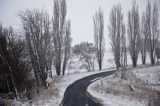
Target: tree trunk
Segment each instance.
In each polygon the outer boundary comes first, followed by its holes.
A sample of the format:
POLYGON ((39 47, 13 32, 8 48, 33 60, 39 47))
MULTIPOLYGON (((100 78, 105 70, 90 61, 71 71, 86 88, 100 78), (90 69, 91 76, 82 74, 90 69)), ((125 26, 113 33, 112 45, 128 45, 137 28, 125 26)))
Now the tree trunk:
POLYGON ((133 65, 133 67, 137 67, 137 63, 136 59, 132 59, 133 65))
POLYGON ((154 57, 151 57, 151 65, 154 65, 155 63, 154 57))
POLYGON ((57 66, 56 68, 56 72, 59 77, 61 71, 60 69, 60 66, 57 66))
POLYGON ((142 58, 142 64, 145 65, 146 63, 146 57, 144 55, 142 58))
POLYGON ((62 72, 63 76, 65 75, 66 63, 66 57, 64 60, 62 72))
POLYGON ((103 62, 99 61, 99 70, 102 70, 102 63, 103 62))
POLYGON ((13 75, 10 65, 8 63, 9 72, 10 70, 11 79, 13 86, 16 97, 17 100, 19 100, 18 92, 17 89, 15 81, 13 75))

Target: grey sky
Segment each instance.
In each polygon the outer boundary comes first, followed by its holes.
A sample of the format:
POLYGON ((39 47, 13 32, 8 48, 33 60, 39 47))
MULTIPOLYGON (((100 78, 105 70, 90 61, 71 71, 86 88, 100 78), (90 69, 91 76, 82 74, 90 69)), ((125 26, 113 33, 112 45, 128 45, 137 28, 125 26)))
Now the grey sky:
MULTIPOLYGON (((100 6, 101 8, 104 12, 105 32, 105 42, 107 47, 109 47, 108 29, 109 19, 110 11, 113 5, 120 3, 121 3, 122 7, 122 10, 125 16, 124 17, 126 21, 127 19, 127 14, 129 9, 131 9, 132 4, 132 0, 67 0, 67 18, 71 20, 71 24, 72 26, 71 28, 72 32, 73 44, 76 44, 80 42, 85 41, 93 42, 93 16, 100 6)), ((5 26, 9 26, 11 25, 15 28, 13 29, 20 29, 21 23, 18 16, 17 15, 20 10, 24 10, 26 8, 38 8, 47 10, 50 15, 51 16, 52 16, 53 4, 53 0, 0 0, 0 22, 5 26)), ((139 9, 140 13, 145 10, 147 2, 147 0, 136 0, 137 4, 139 5, 139 9)), ((152 4, 156 1, 159 8, 160 4, 160 0, 150 0, 152 4)))

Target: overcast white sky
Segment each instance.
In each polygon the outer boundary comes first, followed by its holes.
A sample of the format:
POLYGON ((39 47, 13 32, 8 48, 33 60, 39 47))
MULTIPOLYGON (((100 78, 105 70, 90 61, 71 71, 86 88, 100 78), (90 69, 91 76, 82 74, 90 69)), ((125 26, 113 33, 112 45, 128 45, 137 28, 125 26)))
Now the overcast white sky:
MULTIPOLYGON (((100 6, 104 13, 104 17, 105 27, 104 25, 105 30, 104 34, 105 38, 106 47, 109 47, 108 28, 110 11, 113 6, 114 5, 120 3, 121 3, 122 7, 122 10, 124 14, 125 20, 127 20, 127 14, 129 9, 131 9, 132 4, 132 0, 67 0, 67 18, 71 20, 71 26, 72 24, 71 30, 72 34, 71 35, 73 39, 73 44, 76 44, 83 41, 93 42, 93 16, 100 6)), ((38 8, 47 10, 50 15, 50 17, 52 16, 53 8, 53 0, 0 0, 0 21, 4 26, 8 26, 13 25, 11 26, 15 29, 20 29, 21 23, 19 18, 17 14, 18 14, 20 10, 23 10, 27 8, 38 8)), ((145 10, 147 2, 147 0, 136 0, 137 4, 139 5, 139 9, 140 13, 145 10)), ((157 3, 158 7, 160 7, 160 0, 150 0, 150 1, 153 5, 154 1, 158 2, 157 3)))

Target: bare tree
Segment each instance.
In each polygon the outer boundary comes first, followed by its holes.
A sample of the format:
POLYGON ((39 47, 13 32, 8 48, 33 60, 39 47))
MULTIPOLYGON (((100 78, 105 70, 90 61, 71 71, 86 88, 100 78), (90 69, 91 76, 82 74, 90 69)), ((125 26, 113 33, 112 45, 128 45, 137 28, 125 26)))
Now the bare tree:
POLYGON ((80 67, 83 67, 90 72, 90 71, 94 71, 94 67, 95 55, 96 49, 93 45, 92 43, 85 42, 81 42, 83 43, 78 44, 73 47, 73 53, 77 55, 82 63, 82 66, 80 67))
POLYGON ((120 30, 122 30, 121 35, 122 33, 121 38, 121 64, 123 68, 122 70, 121 77, 122 79, 126 79, 126 73, 125 75, 127 63, 127 45, 125 33, 126 28, 125 30, 125 26, 124 22, 121 26, 122 29, 120 30))
POLYGON ((67 11, 66 1, 64 0, 54 0, 54 13, 53 13, 54 15, 52 20, 53 24, 53 37, 54 53, 54 63, 56 70, 57 75, 60 75, 62 70, 63 74, 62 72, 63 76, 65 73, 65 71, 68 59, 69 59, 70 51, 71 40, 70 35, 70 21, 66 22, 66 15, 67 11), (65 22, 66 24, 66 25, 65 27, 65 22), (64 60, 63 58, 64 56, 64 60))
POLYGON ((63 75, 65 75, 65 72, 68 61, 70 57, 71 47, 71 40, 72 40, 70 36, 71 30, 70 32, 71 28, 70 30, 71 25, 69 24, 71 24, 70 21, 70 20, 66 22, 65 34, 64 39, 64 45, 63 43, 64 47, 63 51, 64 53, 63 65, 62 72, 63 70, 63 75))
POLYGON ((99 70, 102 70, 103 60, 105 50, 104 35, 104 22, 103 13, 101 9, 99 9, 99 12, 98 10, 93 18, 94 26, 94 39, 96 50, 96 55, 99 67, 99 70))
POLYGON ((141 21, 141 30, 140 34, 141 32, 140 37, 140 52, 141 56, 142 64, 146 64, 146 60, 147 48, 147 31, 146 18, 145 13, 143 13, 141 21))
POLYGON ((159 25, 159 13, 158 8, 156 4, 156 3, 155 1, 153 9, 152 22, 152 35, 153 33, 152 46, 154 47, 152 47, 154 50, 154 56, 150 56, 153 57, 154 57, 154 62, 151 63, 155 64, 156 52, 156 48, 158 48, 159 44, 159 36, 160 32, 159 25))
POLYGON ((139 42, 140 36, 139 38, 140 34, 139 21, 138 5, 136 5, 136 2, 133 2, 132 8, 131 11, 128 12, 128 32, 129 48, 130 54, 132 61, 133 67, 136 67, 137 65, 138 56, 139 52, 139 42))
POLYGON ((51 35, 49 31, 50 24, 49 19, 49 17, 47 13, 42 11, 40 11, 36 9, 33 10, 27 10, 20 13, 20 16, 22 20, 24 32, 25 32, 26 39, 30 56, 32 64, 34 71, 35 76, 37 83, 37 85, 39 85, 43 83, 47 77, 47 75, 49 72, 51 76, 51 71, 52 57, 52 53, 53 55, 51 48, 52 50, 51 39, 51 35))
POLYGON ((117 69, 122 65, 120 64, 126 65, 126 41, 125 38, 126 40, 125 35, 125 25, 123 21, 123 15, 121 7, 120 3, 119 5, 113 7, 110 14, 110 19, 109 32, 109 36, 111 40, 112 52, 113 50, 114 58, 117 69), (122 60, 122 64, 121 62, 122 60), (123 62, 124 60, 125 62, 123 62))
POLYGON ((148 4, 146 9, 146 13, 147 21, 146 23, 148 28, 147 29, 148 42, 149 46, 148 49, 150 56, 151 63, 152 65, 155 64, 155 51, 158 43, 159 31, 158 26, 159 28, 158 21, 158 6, 157 8, 156 3, 154 3, 153 12, 151 10, 151 5, 149 1, 148 0, 148 4))

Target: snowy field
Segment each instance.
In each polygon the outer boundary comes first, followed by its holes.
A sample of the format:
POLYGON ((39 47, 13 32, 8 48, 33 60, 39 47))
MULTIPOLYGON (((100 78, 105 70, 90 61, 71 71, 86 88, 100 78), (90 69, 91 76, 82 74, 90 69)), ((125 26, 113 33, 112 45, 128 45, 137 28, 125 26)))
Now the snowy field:
POLYGON ((138 70, 140 69, 135 69, 133 70, 133 74, 139 79, 140 79, 147 85, 149 85, 152 90, 155 90, 160 91, 160 66, 155 66, 151 68, 145 68, 138 70))
MULTIPOLYGON (((88 71, 80 66, 82 65, 81 60, 80 62, 78 58, 75 57, 77 56, 73 56, 69 61, 69 65, 68 67, 70 68, 67 68, 66 74, 72 74, 84 72, 86 72, 88 71)), ((106 51, 104 55, 103 64, 103 69, 115 68, 116 66, 114 60, 114 58, 112 52, 106 51)), ((128 65, 132 65, 132 62, 129 54, 127 54, 127 63, 128 65)), ((142 64, 141 59, 141 57, 139 53, 139 57, 137 63, 137 64, 141 65, 142 64)), ((149 54, 148 56, 147 54, 146 63, 149 64, 150 64, 149 54)), ((95 70, 98 70, 98 65, 97 61, 93 62, 95 63, 95 70)))
POLYGON ((150 97, 157 94, 155 90, 159 90, 160 92, 160 84, 159 86, 160 80, 159 81, 160 76, 160 66, 155 66, 151 67, 130 69, 128 73, 127 74, 128 77, 127 80, 123 80, 118 77, 116 79, 114 75, 109 76, 102 79, 93 83, 88 87, 88 91, 92 96, 97 98, 104 106, 148 106, 149 101, 148 103, 150 97), (133 89, 134 88, 135 92, 130 89, 131 85, 133 89), (156 89, 152 88, 156 86, 156 89))

